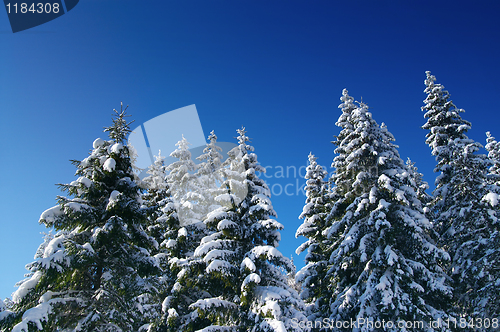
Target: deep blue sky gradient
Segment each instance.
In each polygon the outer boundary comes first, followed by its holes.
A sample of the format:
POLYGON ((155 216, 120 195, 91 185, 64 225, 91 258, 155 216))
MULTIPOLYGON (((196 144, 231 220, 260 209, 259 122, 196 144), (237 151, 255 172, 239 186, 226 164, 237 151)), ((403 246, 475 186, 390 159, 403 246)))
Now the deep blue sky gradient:
MULTIPOLYGON (((378 123, 385 122, 395 137, 403 158, 411 157, 432 186, 434 160, 424 142, 426 132, 419 127, 425 122, 422 111, 425 70, 431 70, 450 92, 456 105, 467 110, 463 117, 472 122, 471 137, 484 144, 486 130, 500 138, 498 98, 500 90, 499 1, 354 1, 200 0, 170 1, 82 0, 72 11, 49 23, 15 34, 11 32, 6 12, 0 8, 0 113, 2 122, 0 164, 0 298, 10 297, 15 283, 23 278, 24 265, 32 261, 45 229, 37 223, 40 213, 56 204, 55 198, 60 192, 54 184, 73 181, 75 169, 68 160, 85 158, 96 137, 106 138, 101 128, 110 125, 112 109, 119 107, 121 101, 129 105, 129 112, 138 125, 165 112, 195 103, 206 135, 213 129, 223 142, 235 142, 236 129, 246 126, 260 162, 274 173, 277 166, 298 168, 306 163, 310 150, 319 157, 318 162, 330 168, 334 147, 330 142, 339 131, 335 124, 340 112, 337 108, 342 89, 347 88, 352 96, 367 103, 378 123)), ((303 240, 294 238, 305 197, 300 195, 287 196, 283 194, 271 197, 280 221, 285 227, 279 249, 289 257, 303 240)), ((278 192, 280 185, 303 183, 303 179, 271 177, 268 181, 278 192)), ((293 255, 298 266, 303 266, 303 256, 293 255)))

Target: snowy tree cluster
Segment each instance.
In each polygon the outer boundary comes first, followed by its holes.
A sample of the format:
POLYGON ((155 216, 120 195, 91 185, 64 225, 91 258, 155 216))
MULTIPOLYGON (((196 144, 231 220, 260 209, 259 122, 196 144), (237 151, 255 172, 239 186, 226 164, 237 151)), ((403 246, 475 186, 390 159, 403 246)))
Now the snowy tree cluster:
MULTIPOLYGON (((329 178, 314 156, 310 155, 306 176, 307 199, 300 218, 305 219, 295 235, 308 239, 295 252, 306 251, 306 265, 296 274, 296 281, 302 285, 301 298, 305 301, 309 325, 314 332, 332 330, 332 325, 312 324, 327 317, 329 321, 394 322, 400 321, 424 322, 424 326, 412 330, 433 331, 463 330, 470 331, 483 331, 497 326, 481 324, 498 318, 500 314, 500 263, 499 156, 500 145, 488 131, 486 148, 488 155, 477 153, 482 146, 465 135, 472 125, 459 116, 464 111, 456 108, 442 85, 435 83, 435 77, 426 71, 425 90, 427 97, 422 108, 427 121, 422 128, 429 130, 426 141, 436 159, 436 188, 431 196, 425 191, 429 187, 411 160, 404 163, 399 155, 392 135, 384 124, 378 126, 365 103, 356 103, 345 89, 342 94, 340 108, 342 112, 336 124, 341 130, 335 141, 334 175, 329 178)), ((388 324, 380 326, 366 324, 346 327, 333 326, 333 330, 372 331, 396 331, 407 330, 405 325, 388 324)))
POLYGON ((224 161, 215 133, 211 133, 198 165, 192 160, 188 141, 183 137, 177 144, 177 149, 169 155, 177 160, 168 166, 159 152, 154 164, 150 166, 147 177, 141 180, 134 173, 132 149, 124 143, 130 131, 122 104, 122 111, 116 111, 112 126, 104 130, 109 133, 109 140, 96 139, 89 156, 81 161, 73 160, 78 178, 69 184, 59 185, 68 195, 57 197, 58 204, 42 213, 39 221, 55 231, 46 235, 35 256, 35 261, 27 265, 28 273, 10 300, 0 301, 0 331, 39 331, 303 331, 292 326, 292 319, 305 320, 303 303, 290 281, 290 274, 295 273, 293 263, 276 249, 283 226, 274 219, 276 215, 270 199, 270 190, 258 174, 265 171, 259 163, 244 129, 238 130, 238 145, 228 153, 228 158, 224 161))
POLYGON ((257 175, 266 171, 260 164, 244 128, 238 130, 238 144, 224 159, 213 130, 197 165, 192 159, 188 142, 183 136, 170 156, 177 160, 167 166, 160 152, 141 181, 134 172, 133 148, 125 143, 130 130, 123 107, 115 114, 112 125, 105 129, 110 140, 96 139, 88 158, 72 161, 76 169, 77 180, 60 186, 66 195, 57 197, 57 205, 43 212, 39 221, 51 229, 37 250, 34 261, 27 265, 28 272, 10 299, 0 300, 0 331, 30 332, 35 331, 187 331, 301 332, 306 331, 482 331, 495 325, 480 327, 478 323, 500 317, 500 204, 500 143, 488 132, 485 147, 488 155, 480 154, 481 145, 466 136, 472 125, 462 118, 446 91, 428 71, 424 90, 427 95, 423 105, 427 143, 436 159, 436 188, 432 194, 425 192, 429 187, 410 158, 405 164, 399 154, 395 139, 385 124, 378 125, 365 102, 355 102, 345 89, 340 99, 339 133, 335 138, 334 174, 330 177, 311 152, 306 173, 306 200, 299 218, 304 220, 295 233, 307 239, 295 252, 305 254, 305 266, 296 273, 294 264, 277 249, 283 225, 277 221, 268 185, 257 175), (399 321, 424 323, 413 327, 397 325, 399 321))

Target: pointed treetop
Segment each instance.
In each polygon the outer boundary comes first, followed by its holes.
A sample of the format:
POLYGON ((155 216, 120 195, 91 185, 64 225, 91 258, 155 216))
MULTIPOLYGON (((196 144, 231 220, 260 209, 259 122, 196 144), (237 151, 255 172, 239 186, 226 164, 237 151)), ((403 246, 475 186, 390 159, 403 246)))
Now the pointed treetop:
POLYGON ((113 125, 104 129, 104 132, 109 132, 109 137, 117 143, 123 143, 128 135, 131 131, 130 126, 134 121, 127 123, 125 117, 130 116, 125 114, 128 107, 128 105, 123 109, 123 104, 121 101, 121 109, 119 113, 116 109, 112 109, 115 112, 113 120, 113 125))
MULTIPOLYGON (((454 111, 457 113, 461 113, 465 111, 462 109, 457 109, 451 100, 449 100, 450 96, 449 92, 446 90, 442 84, 435 84, 436 78, 433 74, 432 76, 430 71, 426 71, 426 79, 424 82, 426 87, 424 91, 428 96, 424 102, 426 105, 422 107, 422 111, 428 111, 432 109, 432 107, 436 107, 439 112, 444 109, 448 111, 449 110, 454 111)), ((447 116, 456 118, 459 114, 451 114, 447 116)), ((425 117, 429 117, 431 115, 426 113, 425 117)))
POLYGON ((360 108, 368 110, 370 108, 367 104, 363 102, 363 99, 361 95, 361 101, 356 101, 359 105, 360 108))
POLYGON ((431 74, 431 71, 427 71, 425 72, 426 74, 426 78, 427 78, 425 82, 426 85, 431 85, 436 81, 436 77, 435 76, 431 74))
POLYGON ((341 98, 339 99, 343 102, 337 107, 341 108, 343 112, 349 112, 349 110, 351 110, 355 108, 355 105, 353 104, 354 100, 354 98, 350 96, 349 97, 348 91, 347 89, 343 89, 341 98))
POLYGON ((309 162, 312 166, 313 162, 315 165, 317 158, 314 154, 313 155, 311 151, 308 156, 309 162))
POLYGON ((189 149, 189 145, 191 145, 184 136, 182 133, 182 139, 175 144, 178 148, 180 150, 187 150, 189 149))
POLYGON ((158 153, 158 155, 157 155, 155 160, 158 161, 162 161, 166 158, 162 156, 161 153, 161 148, 158 153))
POLYGON ((435 84, 436 78, 433 74, 432 76, 430 71, 426 71, 426 78, 424 82, 427 88, 425 91, 427 93, 434 93, 439 92, 441 95, 441 91, 445 97, 448 97, 449 95, 448 91, 444 90, 444 86, 440 84, 435 84))
POLYGON ((204 159, 210 160, 210 158, 212 162, 216 161, 213 159, 218 159, 219 161, 222 159, 222 155, 218 152, 223 150, 222 149, 222 148, 216 145, 217 143, 217 137, 214 132, 214 130, 213 129, 208 137, 209 143, 207 143, 205 148, 203 150, 203 154, 197 157, 196 159, 201 160, 206 160, 204 159))
POLYGON ((245 155, 249 152, 255 151, 252 145, 247 144, 247 142, 250 142, 250 137, 246 136, 246 132, 245 127, 241 126, 243 127, 241 129, 237 129, 237 133, 240 135, 237 138, 239 146, 239 151, 244 155, 245 155))
POLYGON ((242 145, 247 145, 246 142, 248 142, 250 140, 248 136, 244 135, 246 134, 245 126, 244 128, 243 125, 241 129, 237 129, 237 133, 240 135, 236 138, 238 139, 238 143, 242 145))
POLYGON ((456 107, 451 100, 450 95, 445 89, 443 85, 434 83, 436 78, 428 72, 426 72, 427 76, 425 83, 426 87, 424 91, 427 95, 421 110, 425 112, 424 117, 428 121, 421 127, 428 130, 426 142, 432 149, 432 154, 438 158, 438 168, 442 167, 452 159, 452 149, 460 144, 466 144, 464 140, 468 140, 466 133, 471 127, 471 123, 463 119, 459 114, 465 111, 456 107))
POLYGON ((209 138, 208 136, 209 141, 213 144, 215 144, 217 140, 217 136, 215 134, 213 129, 210 133, 209 138))
MULTIPOLYGON (((205 148, 203 150, 203 154, 197 157, 196 159, 201 160, 208 160, 206 161, 212 164, 214 163, 220 163, 220 161, 223 158, 219 151, 222 151, 222 148, 217 145, 217 137, 214 132, 214 130, 213 129, 208 137, 209 143, 207 143, 205 148)), ((214 166, 213 164, 212 167, 214 166)))
POLYGON ((487 133, 486 131, 487 139, 487 143, 485 147, 485 148, 488 153, 488 158, 492 161, 493 165, 489 169, 490 174, 500 176, 500 142, 496 141, 495 137, 493 137, 489 131, 487 133))

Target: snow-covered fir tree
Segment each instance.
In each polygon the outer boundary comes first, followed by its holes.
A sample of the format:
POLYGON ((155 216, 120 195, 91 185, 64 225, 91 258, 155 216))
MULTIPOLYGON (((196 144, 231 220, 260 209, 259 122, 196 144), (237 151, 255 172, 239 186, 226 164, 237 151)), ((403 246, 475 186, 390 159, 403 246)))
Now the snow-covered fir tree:
POLYGON ((156 315, 159 308, 154 302, 154 296, 158 271, 157 261, 149 254, 155 242, 142 228, 147 216, 141 207, 140 189, 133 180, 133 173, 128 150, 124 142, 130 130, 122 107, 113 120, 113 125, 105 129, 111 140, 96 139, 93 144, 93 150, 88 157, 81 161, 73 161, 78 179, 69 184, 61 185, 62 189, 69 193, 68 197, 58 196, 58 205, 43 212, 40 219, 41 223, 58 231, 55 235, 48 235, 38 250, 34 262, 27 266, 30 272, 13 295, 9 326, 2 325, 2 331, 138 331, 147 329, 149 320, 156 315))
POLYGON ((297 274, 296 278, 297 282, 302 284, 303 289, 300 295, 308 306, 308 320, 313 321, 329 316, 329 301, 331 297, 331 293, 329 290, 329 281, 325 278, 328 267, 329 254, 331 243, 327 238, 324 232, 327 227, 326 220, 329 196, 328 185, 326 178, 328 173, 323 166, 317 164, 315 155, 309 154, 309 164, 306 169, 305 180, 306 178, 306 201, 301 215, 298 217, 305 220, 299 227, 296 232, 296 237, 303 236, 308 240, 296 249, 296 253, 307 252, 305 259, 306 264, 297 274))
POLYGON ((223 157, 220 152, 222 149, 217 144, 217 137, 213 130, 208 137, 209 142, 204 149, 202 154, 196 158, 202 162, 198 166, 196 174, 200 188, 200 193, 203 197, 201 201, 202 205, 200 209, 203 220, 211 212, 220 207, 220 204, 214 199, 219 195, 225 192, 225 188, 220 189, 223 179, 220 170, 221 170, 223 157))
POLYGON ((165 167, 168 173, 167 180, 173 200, 174 199, 180 220, 182 224, 197 224, 201 223, 202 213, 199 206, 203 206, 203 196, 200 192, 199 180, 195 173, 198 167, 191 158, 191 153, 188 148, 190 144, 183 135, 182 139, 176 143, 177 149, 172 152, 170 156, 179 159, 165 167))
POLYGON ((488 153, 488 157, 492 163, 492 165, 489 169, 489 176, 491 183, 495 183, 500 186, 500 142, 496 141, 495 137, 492 136, 490 132, 487 132, 487 143, 485 147, 488 153))
POLYGON ((499 194, 498 187, 487 184, 487 170, 488 164, 484 155, 475 154, 478 149, 478 144, 472 143, 466 143, 460 144, 460 140, 455 140, 453 159, 450 163, 451 175, 447 187, 446 202, 442 205, 448 208, 437 215, 443 226, 441 237, 441 242, 451 255, 452 259, 449 273, 454 279, 455 297, 458 302, 458 310, 463 315, 484 318, 498 316, 500 312, 500 301, 494 289, 498 289, 500 277, 500 232, 498 201, 499 194))
POLYGON ((302 284, 296 280, 297 268, 294 262, 293 256, 291 256, 290 259, 291 270, 287 273, 288 286, 295 290, 298 294, 302 291, 302 284))
MULTIPOLYGON (((464 113, 464 109, 457 109, 450 98, 449 92, 445 90, 443 85, 435 83, 436 78, 427 70, 425 84, 426 87, 424 91, 427 95, 422 110, 427 121, 421 128, 429 130, 426 141, 436 159, 437 163, 434 172, 440 173, 435 182, 436 188, 433 194, 433 202, 432 202, 434 213, 439 214, 446 211, 448 207, 444 206, 449 192, 447 185, 450 180, 452 170, 449 164, 453 157, 453 143, 456 139, 467 140, 466 132, 470 129, 471 124, 460 117, 460 113, 464 113)), ((438 230, 441 233, 446 225, 442 225, 440 218, 436 219, 438 230)))
MULTIPOLYGON (((148 176, 142 181, 146 186, 146 192, 143 196, 144 205, 147 213, 147 233, 155 239, 155 250, 153 251, 160 267, 161 271, 158 282, 156 298, 158 305, 169 295, 175 283, 176 277, 178 270, 173 262, 185 254, 183 247, 187 233, 183 235, 180 225, 175 205, 168 189, 164 159, 161 155, 161 150, 154 163, 149 168, 147 172, 148 176)), ((163 315, 158 315, 152 318, 148 331, 155 331, 162 323, 164 319, 163 315)))
POLYGON ((408 157, 406 164, 408 171, 410 175, 410 180, 417 194, 418 199, 422 202, 424 212, 427 212, 429 210, 428 205, 432 200, 432 196, 425 191, 430 188, 427 182, 423 180, 423 174, 419 172, 417 166, 416 168, 415 163, 408 157))
POLYGON ((427 77, 425 81, 427 97, 423 109, 428 122, 422 127, 429 130, 427 142, 436 158, 437 162, 436 170, 442 173, 437 177, 433 200, 432 213, 435 217, 440 237, 440 242, 450 253, 452 260, 449 266, 449 273, 454 279, 454 294, 458 313, 470 317, 485 318, 499 315, 499 298, 490 291, 499 285, 496 280, 500 280, 500 265, 498 252, 500 247, 498 196, 498 187, 488 183, 488 168, 492 163, 485 155, 476 153, 482 148, 481 144, 467 137, 466 132, 471 128, 470 123, 462 119, 459 114, 464 111, 455 108, 443 86, 435 83, 435 77, 426 71, 427 77))
POLYGON ((145 207, 148 220, 147 225, 147 231, 157 241, 156 246, 165 240, 164 236, 166 224, 162 223, 158 223, 158 220, 163 213, 162 209, 167 205, 173 203, 169 193, 164 162, 165 157, 161 156, 161 150, 153 163, 148 169, 147 172, 148 176, 143 179, 142 184, 146 187, 146 191, 142 197, 145 207))
POLYGON ((264 168, 259 165, 252 146, 248 145, 248 138, 243 129, 238 131, 238 146, 229 153, 229 160, 226 164, 234 173, 238 169, 237 164, 243 165, 243 180, 248 193, 241 199, 230 190, 235 181, 224 185, 230 191, 218 197, 218 201, 230 202, 227 206, 211 212, 204 222, 212 233, 203 239, 195 252, 196 264, 191 264, 179 278, 179 293, 183 288, 195 286, 205 295, 193 301, 189 308, 190 312, 179 314, 175 308, 168 309, 175 318, 180 330, 187 331, 300 331, 292 325, 292 318, 305 319, 301 312, 303 305, 295 291, 288 286, 286 272, 291 270, 290 260, 284 257, 276 248, 279 242, 282 225, 272 218, 276 216, 270 201, 270 191, 264 181, 257 176, 255 172, 265 172, 264 168))
POLYGON ((191 153, 189 150, 190 143, 183 137, 177 144, 176 142, 177 149, 170 154, 170 156, 178 159, 166 167, 167 175, 166 179, 179 223, 181 227, 181 234, 186 234, 183 245, 185 254, 178 258, 183 258, 191 256, 200 241, 202 237, 206 235, 206 228, 203 220, 205 209, 205 195, 200 182, 200 178, 195 174, 198 167, 191 158, 191 153))
POLYGON ((188 306, 197 299, 207 295, 190 281, 183 288, 178 281, 186 271, 194 269, 191 265, 197 265, 193 260, 193 254, 203 235, 206 235, 206 228, 204 224, 196 219, 194 223, 184 222, 181 228, 176 210, 184 205, 185 210, 196 208, 197 218, 202 219, 210 212, 221 206, 216 203, 214 199, 221 181, 217 173, 221 165, 222 155, 218 152, 222 149, 216 145, 216 137, 213 130, 209 137, 209 142, 202 155, 197 158, 203 161, 200 165, 196 166, 191 159, 190 153, 187 149, 188 144, 184 138, 177 144, 179 148, 171 154, 179 160, 168 166, 170 174, 167 178, 175 190, 174 194, 177 198, 177 204, 169 203, 163 210, 164 214, 156 221, 158 225, 168 225, 168 231, 162 244, 166 247, 165 254, 162 258, 164 262, 162 281, 165 290, 162 294, 162 317, 153 323, 150 331, 178 331, 179 325, 178 316, 188 312, 188 306), (196 201, 188 199, 196 196, 196 201))
POLYGON ((352 113, 356 108, 353 97, 349 96, 347 89, 343 89, 341 99, 342 103, 338 106, 342 111, 341 115, 335 125, 343 129, 332 143, 338 146, 334 151, 336 155, 332 164, 332 167, 336 167, 336 171, 332 176, 330 182, 335 184, 335 188, 332 188, 333 194, 341 196, 349 193, 355 178, 353 177, 349 168, 350 161, 345 159, 348 155, 346 151, 348 150, 351 143, 348 138, 351 136, 353 131, 355 130, 352 118, 352 113))
MULTIPOLYGON (((155 239, 157 244, 155 253, 161 269, 161 275, 159 279, 157 297, 156 297, 162 308, 161 314, 153 318, 149 327, 148 332, 157 331, 168 331, 167 324, 169 317, 169 312, 165 308, 167 302, 174 304, 179 305, 178 299, 172 299, 171 295, 176 284, 178 274, 182 269, 182 264, 191 256, 195 246, 192 235, 197 233, 193 229, 197 229, 196 225, 190 224, 183 227, 180 224, 177 211, 177 204, 175 204, 170 194, 166 180, 166 174, 163 159, 159 154, 154 164, 150 166, 148 172, 150 175, 144 179, 144 183, 148 184, 147 192, 143 197, 147 207, 149 220, 147 231, 155 239), (192 236, 187 236, 189 232, 192 236)), ((174 328, 169 331, 177 330, 174 328)))
POLYGON ((6 306, 3 300, 0 297, 0 319, 2 315, 2 311, 3 313, 6 309, 6 306))
POLYGON ((7 320, 7 316, 11 316, 10 315, 11 312, 7 310, 7 306, 1 298, 0 299, 0 330, 4 324, 6 326, 8 322, 6 320, 4 323, 4 319, 7 320))
MULTIPOLYGON (((148 169, 146 173, 148 176, 143 179, 144 183, 145 183, 148 190, 149 194, 154 194, 161 197, 168 196, 165 194, 168 190, 168 186, 166 180, 167 173, 165 169, 166 167, 164 161, 165 157, 161 155, 161 151, 160 150, 158 156, 155 156, 155 161, 148 169), (161 195, 157 194, 159 193, 164 193, 161 195)), ((154 201, 158 201, 155 198, 154 201)), ((152 198, 148 200, 153 200, 152 198)))
MULTIPOLYGON (((355 109, 342 107, 343 113, 337 123, 343 129, 335 142, 337 155, 332 165, 335 169, 333 190, 336 196, 329 217, 331 224, 327 233, 333 244, 328 275, 333 296, 330 305, 330 321, 346 321, 363 319, 367 322, 390 321, 395 325, 386 325, 385 331, 403 331, 396 323, 401 320, 429 322, 431 320, 448 319, 446 308, 451 295, 451 289, 447 284, 441 264, 450 257, 433 243, 429 235, 431 224, 425 217, 410 175, 398 152, 392 135, 384 126, 380 127, 373 119, 366 104, 361 103, 355 109)), ((367 323, 354 327, 355 331, 371 331, 375 329, 367 323)), ((442 328, 424 327, 424 331, 447 330, 442 328)))

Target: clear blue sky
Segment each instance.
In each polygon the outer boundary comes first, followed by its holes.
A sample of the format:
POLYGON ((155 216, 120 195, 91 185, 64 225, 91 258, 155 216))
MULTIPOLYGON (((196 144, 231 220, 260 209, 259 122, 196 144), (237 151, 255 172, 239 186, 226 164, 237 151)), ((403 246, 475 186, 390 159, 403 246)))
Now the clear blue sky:
MULTIPOLYGON (((37 223, 41 212, 54 205, 59 191, 54 184, 74 181, 74 168, 68 160, 85 158, 95 138, 105 136, 101 129, 110 124, 112 111, 123 101, 138 124, 171 110, 195 103, 206 135, 214 129, 221 142, 234 142, 237 127, 246 126, 260 162, 274 174, 277 166, 297 168, 305 164, 310 150, 319 157, 318 162, 326 166, 332 163, 334 146, 330 142, 339 131, 335 124, 340 112, 337 108, 342 89, 347 88, 352 96, 367 103, 378 123, 384 122, 395 136, 403 158, 411 157, 432 185, 434 160, 424 142, 422 105, 425 71, 431 70, 450 92, 456 105, 467 110, 463 117, 473 123, 469 136, 484 144, 486 130, 500 138, 498 98, 500 94, 500 29, 498 25, 500 3, 496 1, 363 1, 192 0, 178 1, 82 0, 72 11, 55 20, 24 32, 12 34, 5 9, 0 9, 0 112, 1 116, 0 267, 0 298, 10 297, 42 239, 40 232, 46 230, 37 223)), ((302 195, 285 196, 273 195, 272 200, 280 221, 285 227, 279 249, 289 257, 303 240, 293 239, 304 200, 302 195)), ((288 179, 268 178, 270 184, 297 184, 291 173, 288 179)), ((294 258, 299 266, 303 265, 302 255, 294 258)))

